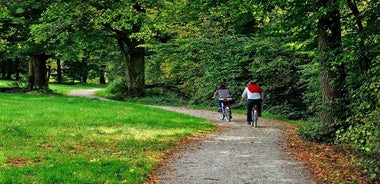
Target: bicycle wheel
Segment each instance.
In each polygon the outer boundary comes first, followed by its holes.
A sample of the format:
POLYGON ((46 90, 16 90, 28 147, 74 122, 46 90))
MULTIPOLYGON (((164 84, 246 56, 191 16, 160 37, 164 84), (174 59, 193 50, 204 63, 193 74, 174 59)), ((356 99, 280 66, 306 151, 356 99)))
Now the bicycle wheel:
POLYGON ((219 117, 222 121, 224 118, 223 112, 219 112, 218 115, 219 113, 219 117))
POLYGON ((229 122, 231 121, 231 112, 229 107, 226 107, 225 109, 225 113, 226 121, 229 122))
POLYGON ((224 109, 224 106, 222 106, 221 111, 217 114, 219 114, 219 118, 222 120, 224 120, 225 115, 224 117, 224 111, 223 113, 224 109))
POLYGON ((253 110, 252 112, 252 116, 253 122, 250 124, 254 127, 257 128, 258 114, 257 110, 253 110))

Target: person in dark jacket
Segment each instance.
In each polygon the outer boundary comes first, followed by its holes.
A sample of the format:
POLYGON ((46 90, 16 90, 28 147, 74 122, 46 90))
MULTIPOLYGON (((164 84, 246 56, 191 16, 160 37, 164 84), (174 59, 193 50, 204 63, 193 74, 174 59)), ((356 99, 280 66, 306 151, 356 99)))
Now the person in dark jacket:
POLYGON ((225 83, 221 83, 219 86, 219 88, 214 92, 214 96, 211 98, 216 98, 216 97, 218 98, 217 103, 218 110, 220 113, 221 109, 221 104, 223 100, 223 99, 230 98, 231 98, 230 91, 226 86, 226 84, 225 83))

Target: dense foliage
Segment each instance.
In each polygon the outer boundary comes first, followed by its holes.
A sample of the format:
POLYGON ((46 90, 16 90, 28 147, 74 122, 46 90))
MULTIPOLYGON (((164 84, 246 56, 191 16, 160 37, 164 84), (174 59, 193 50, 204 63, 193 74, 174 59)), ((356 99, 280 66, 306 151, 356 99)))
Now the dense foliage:
MULTIPOLYGON (((59 0, 41 1, 10 1, 0 0, 0 54, 2 78, 26 79, 29 64, 41 61, 36 67, 41 67, 47 58, 47 73, 57 82, 97 80, 105 82, 105 72, 108 83, 112 83, 110 91, 122 97, 135 94, 141 95, 144 88, 162 88, 160 96, 169 90, 176 92, 190 103, 197 104, 216 105, 210 97, 220 82, 226 82, 237 101, 249 80, 256 80, 265 90, 264 110, 293 119, 310 118, 319 122, 301 130, 301 135, 306 139, 347 144, 363 155, 363 171, 374 179, 379 178, 380 154, 379 136, 380 132, 379 116, 380 96, 379 17, 380 3, 374 0, 343 0, 333 1, 327 0, 313 1, 309 0, 279 1, 256 0, 250 1, 239 0, 233 1, 195 0, 190 3, 182 0, 172 1, 161 0, 152 2, 143 0, 103 1, 63 1, 59 0)), ((35 77, 37 87, 44 86, 44 82, 38 83, 44 77, 35 77)))

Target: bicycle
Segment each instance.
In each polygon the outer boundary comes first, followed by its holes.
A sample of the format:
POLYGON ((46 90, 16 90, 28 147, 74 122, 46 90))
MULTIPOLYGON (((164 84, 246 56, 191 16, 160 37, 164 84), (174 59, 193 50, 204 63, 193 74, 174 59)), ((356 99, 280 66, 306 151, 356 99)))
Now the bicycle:
POLYGON ((221 110, 219 114, 220 119, 223 120, 225 119, 227 122, 230 122, 232 117, 231 106, 230 107, 232 99, 233 98, 224 98, 223 100, 222 98, 221 109, 221 110))
POLYGON ((258 110, 257 105, 254 105, 252 109, 252 119, 251 126, 254 126, 252 127, 257 128, 258 116, 259 118, 258 113, 257 108, 258 110))

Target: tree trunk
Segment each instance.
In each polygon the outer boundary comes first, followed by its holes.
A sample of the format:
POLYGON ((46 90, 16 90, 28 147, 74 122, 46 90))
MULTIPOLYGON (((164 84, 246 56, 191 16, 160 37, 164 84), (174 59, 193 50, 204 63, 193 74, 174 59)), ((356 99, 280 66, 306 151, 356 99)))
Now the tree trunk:
POLYGON ((38 54, 40 55, 30 55, 29 66, 29 73, 28 88, 29 90, 40 89, 47 89, 48 87, 47 72, 46 61, 48 58, 49 57, 43 54, 38 54))
POLYGON ((130 55, 129 68, 129 69, 125 71, 128 72, 130 77, 130 86, 129 91, 133 94, 139 96, 143 96, 145 91, 145 49, 141 47, 135 46, 130 55))
POLYGON ((15 62, 15 78, 18 82, 21 78, 20 75, 20 62, 21 61, 17 60, 15 62))
POLYGON ((59 84, 63 82, 62 73, 61 60, 59 59, 58 58, 56 62, 57 66, 57 81, 59 84))
POLYGON ((0 78, 10 80, 13 73, 13 61, 11 60, 2 60, 1 63, 1 69, 2 77, 0 78))
POLYGON ((2 60, 1 63, 0 67, 1 69, 1 74, 2 74, 1 78, 4 79, 5 79, 6 70, 5 63, 6 65, 6 61, 4 60, 2 60))
POLYGON ((14 66, 13 65, 14 61, 10 60, 8 61, 6 67, 7 65, 7 73, 5 79, 10 80, 12 79, 13 70, 14 66))
POLYGON ((85 57, 82 61, 82 62, 79 63, 80 69, 79 73, 80 77, 79 75, 80 79, 80 83, 86 84, 87 82, 88 77, 89 69, 88 65, 87 60, 85 57))
POLYGON ((338 117, 343 113, 346 108, 344 104, 336 104, 339 100, 344 99, 346 94, 344 86, 345 82, 345 74, 344 65, 339 61, 337 59, 341 53, 339 49, 341 46, 341 37, 340 14, 338 7, 333 4, 333 1, 329 2, 328 0, 322 0, 318 2, 320 6, 329 10, 325 15, 318 20, 318 52, 320 67, 320 73, 322 93, 322 103, 324 106, 321 116, 321 121, 324 123, 334 123, 334 121, 338 119, 340 120, 345 118, 343 117, 338 117))
MULTIPOLYGON (((121 52, 124 64, 125 70, 125 77, 126 85, 128 94, 132 96, 143 96, 145 93, 145 48, 141 46, 144 42, 144 40, 139 40, 136 38, 130 38, 131 35, 140 31, 142 25, 141 20, 139 20, 133 24, 131 31, 125 31, 127 30, 122 31, 113 29, 117 36, 118 45, 121 52)), ((146 13, 145 9, 141 7, 137 2, 133 7, 135 11, 139 14, 144 14, 146 13)))
POLYGON ((51 76, 51 66, 49 65, 47 65, 47 81, 49 81, 51 76))
MULTIPOLYGON (((141 21, 137 21, 137 22, 133 24, 131 32, 125 31, 116 31, 118 43, 121 52, 125 67, 125 79, 126 83, 127 91, 131 96, 143 96, 145 92, 145 48, 141 46, 144 42, 144 40, 139 40, 136 38, 130 38, 130 34, 137 33, 140 31, 142 25, 141 21)), ((146 12, 137 2, 133 7, 137 13, 145 14, 146 12)))
POLYGON ((100 74, 99 80, 99 84, 104 85, 106 84, 106 80, 105 75, 106 65, 101 65, 100 67, 99 76, 100 74))
POLYGON ((137 46, 141 43, 134 40, 123 39, 124 37, 119 36, 118 41, 119 47, 121 51, 124 63, 125 69, 125 77, 126 85, 128 93, 132 96, 144 96, 145 86, 145 49, 137 46))

